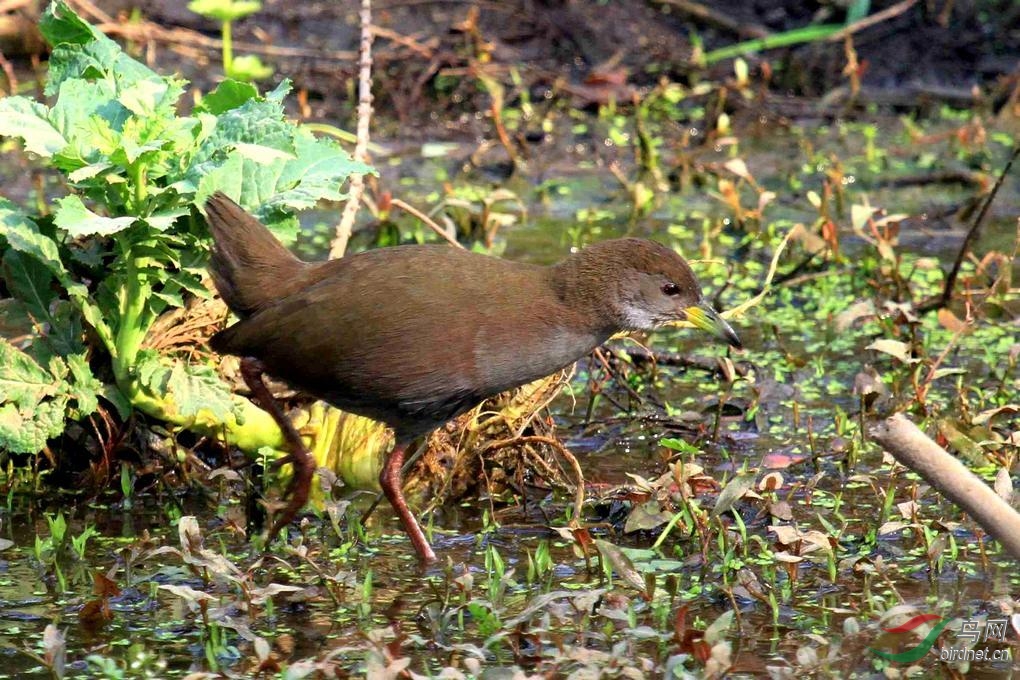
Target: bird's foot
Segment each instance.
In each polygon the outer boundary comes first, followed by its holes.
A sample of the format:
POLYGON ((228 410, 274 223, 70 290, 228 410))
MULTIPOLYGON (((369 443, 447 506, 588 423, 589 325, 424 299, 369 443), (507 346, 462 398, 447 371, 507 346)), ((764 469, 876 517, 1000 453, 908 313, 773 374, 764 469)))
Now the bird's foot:
POLYGON ((289 450, 289 454, 273 463, 271 467, 275 469, 288 462, 293 465, 293 476, 283 495, 287 503, 275 520, 269 532, 266 544, 271 544, 278 534, 282 527, 290 523, 309 499, 312 479, 315 468, 314 458, 302 441, 300 436, 284 413, 279 404, 269 391, 263 379, 264 369, 262 362, 253 357, 244 357, 241 362, 241 373, 255 400, 261 407, 269 412, 281 430, 289 450))
POLYGON ((381 471, 379 480, 383 491, 397 514, 421 562, 426 565, 436 561, 436 556, 417 520, 411 512, 403 495, 402 488, 403 483, 401 470, 405 456, 407 445, 398 441, 381 471))
POLYGON ((274 463, 272 467, 278 467, 283 464, 289 462, 293 464, 293 475, 284 492, 283 497, 287 502, 286 506, 279 512, 269 532, 266 542, 267 546, 273 542, 281 529, 292 521, 309 499, 312 480, 315 468, 314 458, 308 450, 302 447, 302 450, 294 452, 274 463))

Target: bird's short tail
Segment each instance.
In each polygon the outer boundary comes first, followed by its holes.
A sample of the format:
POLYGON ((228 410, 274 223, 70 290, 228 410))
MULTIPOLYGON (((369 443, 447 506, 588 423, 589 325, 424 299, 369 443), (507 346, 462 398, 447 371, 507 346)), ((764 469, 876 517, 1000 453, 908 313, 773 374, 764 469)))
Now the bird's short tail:
POLYGON ((230 309, 243 319, 278 300, 286 289, 286 282, 293 280, 305 266, 304 262, 292 255, 266 227, 223 193, 217 192, 205 203, 207 220, 214 242, 214 246, 209 266, 216 288, 230 309))

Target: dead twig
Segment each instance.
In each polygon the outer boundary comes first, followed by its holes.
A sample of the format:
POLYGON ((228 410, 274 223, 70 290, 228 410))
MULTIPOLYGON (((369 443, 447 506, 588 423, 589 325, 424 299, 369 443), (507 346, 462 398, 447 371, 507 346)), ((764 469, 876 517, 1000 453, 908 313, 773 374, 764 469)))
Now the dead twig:
POLYGON ((984 181, 984 175, 978 172, 966 170, 948 170, 940 172, 909 174, 892 177, 878 178, 875 183, 878 186, 893 188, 947 184, 960 184, 978 186, 982 185, 984 181))
POLYGON ((462 249, 465 247, 460 243, 430 217, 416 208, 398 198, 391 199, 391 205, 408 213, 420 220, 442 238, 452 245, 462 249))
MULTIPOLYGON (((371 49, 373 40, 371 0, 362 0, 360 13, 361 37, 359 48, 359 102, 357 112, 357 141, 354 154, 355 161, 364 161, 367 155, 372 111, 371 73, 372 65, 371 49)), ((346 250, 364 189, 364 178, 359 172, 349 177, 350 191, 329 252, 330 259, 342 257, 346 250)))
POLYGON ((970 515, 979 526, 998 540, 1009 554, 1020 561, 1020 514, 958 460, 947 452, 901 413, 869 426, 869 435, 905 466, 919 475, 941 493, 970 515))
MULTIPOLYGON (((628 347, 618 351, 627 355, 635 364, 654 363, 658 365, 700 370, 715 374, 724 374, 719 357, 709 357, 689 356, 680 352, 660 351, 653 351, 639 344, 637 347, 628 347)), ((738 376, 748 376, 754 368, 752 362, 734 362, 734 368, 738 376)))
POLYGON ((963 241, 953 264, 949 272, 941 295, 927 300, 918 305, 917 312, 922 313, 943 308, 949 304, 963 261, 977 237, 991 204, 1003 183, 1020 151, 1020 145, 1017 145, 1013 150, 1003 169, 981 207, 979 212, 967 233, 963 241))
POLYGON ((76 9, 79 14, 83 14, 101 23, 113 23, 114 19, 112 17, 89 0, 69 0, 69 5, 76 9))
MULTIPOLYGON (((108 17, 98 25, 98 29, 108 35, 116 35, 135 42, 143 42, 154 41, 173 45, 198 48, 212 52, 222 51, 222 43, 220 39, 211 38, 193 30, 180 27, 164 28, 150 22, 135 24, 126 24, 117 22, 108 17)), ((351 51, 331 50, 298 47, 282 46, 234 41, 234 46, 238 51, 273 57, 284 58, 311 59, 319 61, 350 62, 356 58, 357 54, 351 51)))
POLYGON ((763 26, 753 23, 740 22, 724 13, 716 11, 706 5, 688 0, 657 0, 661 4, 665 4, 684 14, 709 25, 721 28, 744 38, 764 38, 770 35, 770 31, 763 26))
POLYGON ((372 34, 376 37, 385 39, 407 48, 423 57, 427 59, 432 59, 435 53, 435 49, 438 45, 438 39, 433 38, 423 43, 410 36, 405 36, 394 31, 377 25, 372 25, 370 28, 372 34))
POLYGON ((903 0, 903 1, 866 17, 855 22, 831 35, 827 39, 828 42, 837 42, 842 41, 845 37, 902 14, 916 4, 918 0, 903 0))

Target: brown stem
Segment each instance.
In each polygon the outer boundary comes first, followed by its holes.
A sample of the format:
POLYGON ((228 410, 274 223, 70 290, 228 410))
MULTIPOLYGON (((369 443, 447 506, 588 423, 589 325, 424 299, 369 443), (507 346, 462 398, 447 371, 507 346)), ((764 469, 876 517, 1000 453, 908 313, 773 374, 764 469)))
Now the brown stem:
MULTIPOLYGON (((372 111, 372 55, 371 51, 373 39, 371 0, 362 0, 359 16, 361 25, 361 37, 359 49, 359 96, 357 130, 357 142, 353 156, 356 161, 364 161, 367 155, 372 111)), ((364 188, 364 179, 362 174, 352 174, 349 180, 350 189, 341 219, 336 229, 329 255, 330 259, 342 257, 345 252, 353 227, 364 188)))
POLYGON ((869 435, 901 463, 917 473, 936 489, 969 514, 981 528, 998 540, 1009 554, 1020 561, 1020 514, 958 460, 943 449, 901 413, 870 426, 869 435))
POLYGON ((947 277, 941 296, 927 300, 918 306, 918 312, 922 313, 936 309, 944 308, 949 304, 963 260, 978 235, 989 208, 1011 168, 1014 161, 1020 153, 1020 145, 1017 145, 1013 150, 1008 160, 984 202, 979 212, 967 233, 961 245, 960 249, 947 277))

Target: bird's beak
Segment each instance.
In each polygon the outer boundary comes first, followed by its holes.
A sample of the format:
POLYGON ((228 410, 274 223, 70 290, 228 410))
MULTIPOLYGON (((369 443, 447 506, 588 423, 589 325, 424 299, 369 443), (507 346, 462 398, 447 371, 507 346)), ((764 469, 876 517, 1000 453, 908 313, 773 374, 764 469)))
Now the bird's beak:
POLYGON ((742 347, 741 341, 730 325, 711 307, 709 303, 704 300, 693 306, 684 309, 687 320, 696 327, 726 341, 730 345, 738 349, 742 347))

